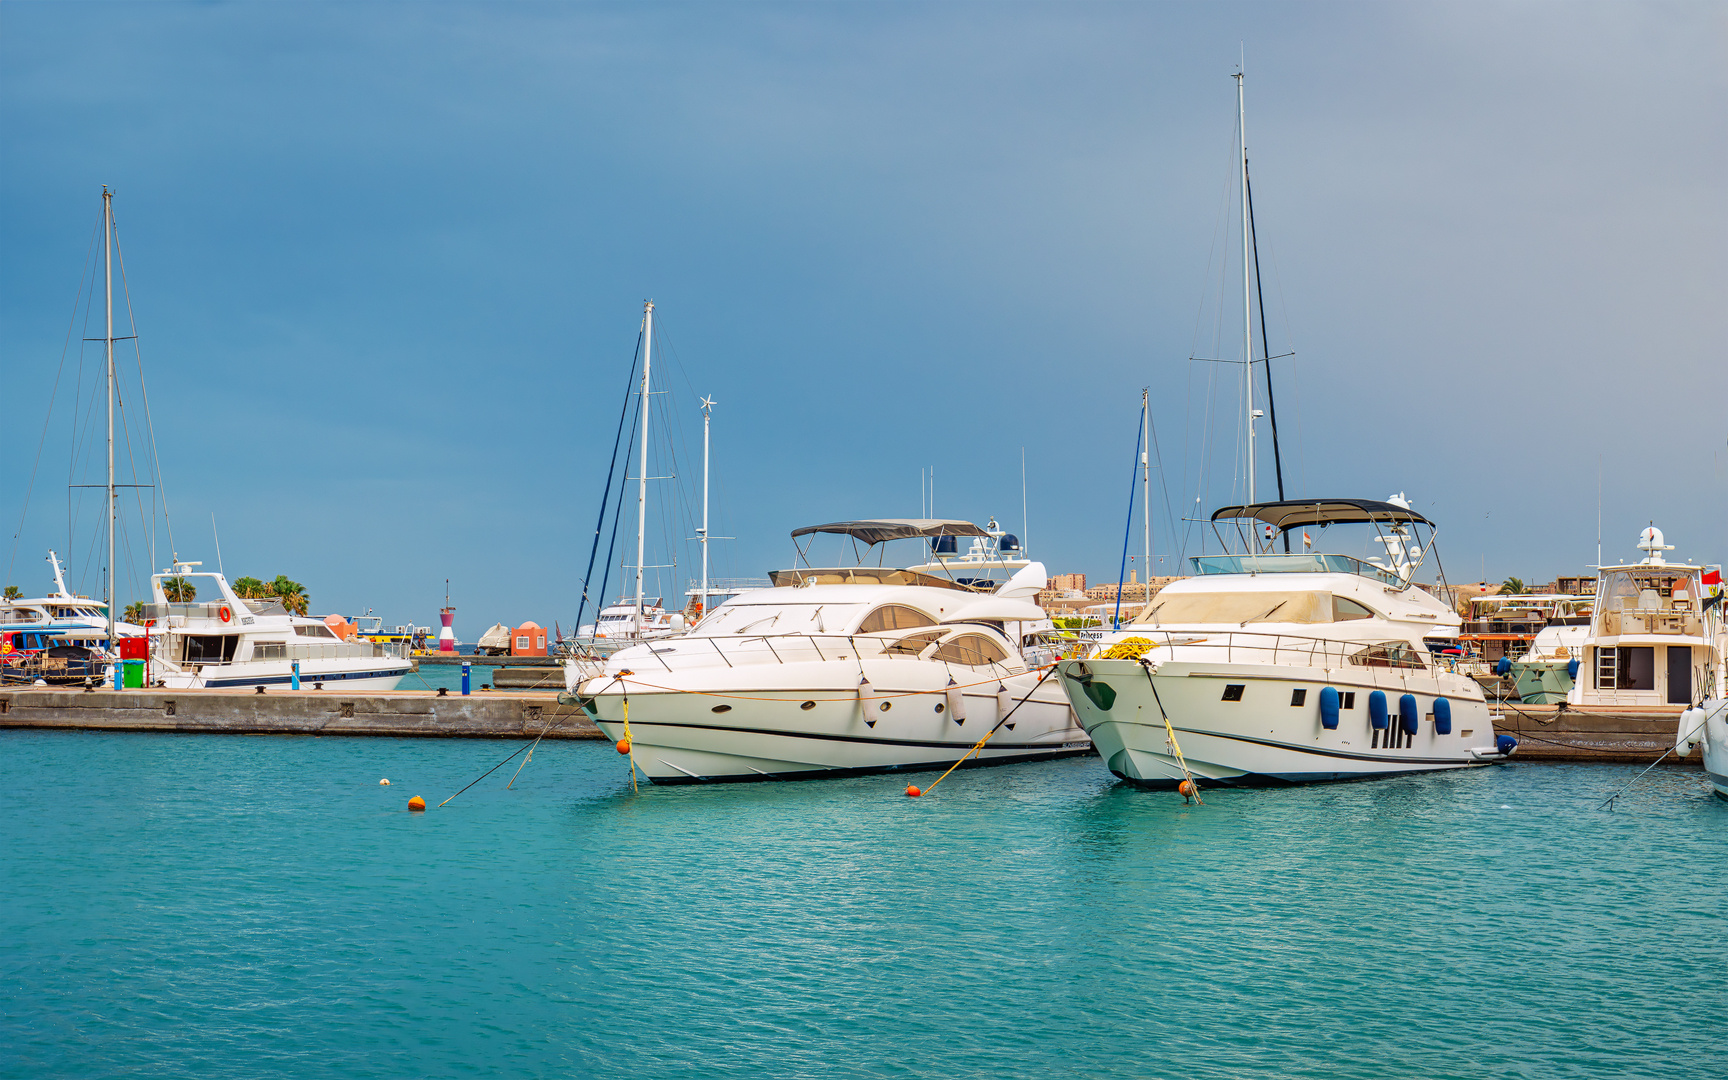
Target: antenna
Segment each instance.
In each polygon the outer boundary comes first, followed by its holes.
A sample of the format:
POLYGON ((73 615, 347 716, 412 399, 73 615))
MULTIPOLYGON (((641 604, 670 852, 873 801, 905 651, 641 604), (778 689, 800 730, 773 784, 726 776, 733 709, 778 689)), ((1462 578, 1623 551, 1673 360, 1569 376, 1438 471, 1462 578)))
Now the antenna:
POLYGON ((1599 571, 1602 564, 1602 459, 1599 453, 1598 468, 1598 513, 1597 546, 1597 567, 1599 571))
POLYGON ((1026 447, 1021 445, 1020 452, 1020 554, 1026 555, 1026 534, 1032 533, 1032 518, 1026 516, 1026 447))
POLYGON ((225 571, 223 568, 219 537, 217 529, 215 513, 212 511, 212 526, 218 558, 219 572, 225 576, 225 571))

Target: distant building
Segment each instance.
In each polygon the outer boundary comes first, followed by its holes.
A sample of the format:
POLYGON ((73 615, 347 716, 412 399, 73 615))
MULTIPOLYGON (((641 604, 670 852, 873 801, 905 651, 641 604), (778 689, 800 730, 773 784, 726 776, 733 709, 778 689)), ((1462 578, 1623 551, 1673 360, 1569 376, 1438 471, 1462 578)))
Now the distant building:
POLYGON ((1086 589, 1086 574, 1057 574, 1048 579, 1047 590, 1059 593, 1075 592, 1084 593, 1086 589))
POLYGON ((510 656, 544 656, 548 655, 547 630, 530 621, 514 629, 511 634, 510 649, 510 656))

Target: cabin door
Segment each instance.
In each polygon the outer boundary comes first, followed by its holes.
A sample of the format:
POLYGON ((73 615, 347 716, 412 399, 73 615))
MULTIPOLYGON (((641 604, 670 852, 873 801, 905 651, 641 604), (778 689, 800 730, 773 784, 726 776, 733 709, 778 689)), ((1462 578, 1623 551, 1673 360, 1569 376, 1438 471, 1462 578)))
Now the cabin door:
POLYGON ((1692 699, 1692 674, 1691 655, 1692 651, 1690 646, 1668 646, 1667 650, 1668 672, 1666 701, 1671 704, 1690 704, 1692 699))

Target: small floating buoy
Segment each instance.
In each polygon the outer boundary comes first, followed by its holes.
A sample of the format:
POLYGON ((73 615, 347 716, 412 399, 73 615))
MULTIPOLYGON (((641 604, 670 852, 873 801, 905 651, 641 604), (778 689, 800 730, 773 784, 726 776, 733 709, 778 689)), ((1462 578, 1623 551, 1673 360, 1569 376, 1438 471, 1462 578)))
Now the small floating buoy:
POLYGON ((384 778, 379 781, 380 786, 390 786, 390 781, 386 778, 384 778))
POLYGON ((426 804, 423 798, 416 796, 409 800, 408 807, 411 812, 424 812, 426 809, 426 804))
POLYGON ((1196 786, 1193 781, 1186 779, 1179 783, 1177 790, 1185 799, 1193 797, 1196 793, 1196 786))
POLYGON ((906 790, 905 794, 909 797, 920 797, 922 793, 921 789, 914 785, 909 785, 906 790))
POLYGON ((621 755, 628 755, 631 750, 631 741, 627 738, 618 741, 616 745, 617 752, 621 755))

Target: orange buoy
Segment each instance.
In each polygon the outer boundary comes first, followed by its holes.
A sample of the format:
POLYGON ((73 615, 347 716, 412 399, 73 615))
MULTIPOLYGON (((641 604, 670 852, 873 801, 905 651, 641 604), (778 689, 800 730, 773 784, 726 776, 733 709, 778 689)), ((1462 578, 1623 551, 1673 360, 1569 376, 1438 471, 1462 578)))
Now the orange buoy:
POLYGON ((631 745, 630 740, 626 738, 618 741, 616 745, 617 752, 621 755, 628 755, 631 750, 631 745))
POLYGON ((408 807, 411 812, 424 812, 426 809, 426 804, 423 798, 415 796, 409 800, 408 807))
POLYGON ((921 789, 914 785, 909 785, 905 792, 908 797, 918 797, 922 795, 921 789))
POLYGON ((1193 781, 1186 779, 1179 783, 1177 790, 1186 799, 1195 795, 1197 788, 1193 781))

